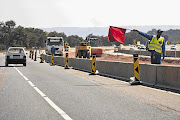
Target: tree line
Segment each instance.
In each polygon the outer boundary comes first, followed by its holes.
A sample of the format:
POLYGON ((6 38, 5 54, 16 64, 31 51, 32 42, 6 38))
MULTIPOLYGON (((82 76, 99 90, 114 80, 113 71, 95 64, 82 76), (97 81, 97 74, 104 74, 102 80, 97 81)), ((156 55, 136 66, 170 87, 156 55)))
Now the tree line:
MULTIPOLYGON (((68 36, 64 33, 63 32, 59 33, 55 31, 53 32, 46 32, 41 29, 37 28, 26 28, 22 26, 17 26, 16 28, 16 24, 15 21, 11 20, 10 21, 2 22, 0 22, 0 50, 5 50, 9 47, 13 46, 20 47, 25 47, 28 49, 33 48, 31 47, 43 48, 45 45, 45 41, 47 37, 63 37, 64 41, 70 43, 68 44, 72 47, 79 45, 81 41, 82 43, 85 39, 82 38, 77 35, 72 35, 68 36)), ((98 37, 98 40, 97 45, 100 46, 108 46, 112 45, 112 44, 108 42, 108 40, 107 36, 98 36, 90 35, 93 37, 98 37)))
MULTIPOLYGON (((81 41, 82 43, 85 39, 76 35, 72 35, 68 36, 63 32, 59 33, 55 31, 53 32, 46 32, 41 29, 37 28, 28 28, 21 26, 17 26, 16 28, 16 25, 15 21, 11 20, 10 21, 2 22, 0 22, 0 50, 5 50, 9 47, 14 46, 25 47, 28 49, 33 48, 31 47, 44 48, 46 38, 49 37, 63 37, 63 38, 65 42, 67 41, 71 47, 77 46, 78 44, 79 46, 81 41)), ((124 46, 125 45, 132 44, 134 44, 134 41, 139 41, 142 43, 140 44, 145 44, 147 41, 148 40, 144 37, 135 32, 128 32, 130 33, 126 33, 124 46)), ((177 43, 178 39, 180 42, 180 30, 169 30, 164 32, 163 33, 163 37, 165 37, 165 40, 168 41, 172 42, 177 43)), ((96 46, 110 46, 115 45, 117 46, 121 43, 115 42, 112 43, 108 41, 108 37, 106 36, 99 36, 91 34, 90 34, 86 37, 94 37, 98 38, 97 43, 96 41, 96 46)), ((152 30, 147 32, 147 33, 152 34, 156 34, 157 30, 156 29, 152 29, 152 30)))

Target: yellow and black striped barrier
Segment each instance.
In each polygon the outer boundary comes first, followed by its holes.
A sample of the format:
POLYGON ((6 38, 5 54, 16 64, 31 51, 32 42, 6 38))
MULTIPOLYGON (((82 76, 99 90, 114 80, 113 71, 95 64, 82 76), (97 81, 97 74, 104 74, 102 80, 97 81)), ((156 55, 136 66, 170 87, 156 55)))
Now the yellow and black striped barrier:
POLYGON ((131 82, 131 85, 140 84, 141 84, 140 79, 140 72, 139 63, 139 59, 138 54, 135 54, 133 55, 134 59, 134 81, 131 82))
POLYGON ((35 52, 35 57, 34 61, 37 61, 37 49, 35 52))
POLYGON ((33 59, 34 51, 32 51, 31 55, 33 56, 31 57, 33 61, 33 59))
POLYGON ((66 58, 65 69, 69 69, 69 64, 68 53, 66 53, 66 58))
POLYGON ((96 69, 96 55, 92 55, 92 60, 91 73, 90 75, 95 75, 96 69))
POLYGON ((54 65, 54 54, 52 52, 51 59, 51 64, 54 65))
POLYGON ((41 54, 40 59, 41 60, 40 63, 44 63, 43 56, 43 54, 41 54))
POLYGON ((29 53, 29 58, 31 58, 31 49, 29 53))

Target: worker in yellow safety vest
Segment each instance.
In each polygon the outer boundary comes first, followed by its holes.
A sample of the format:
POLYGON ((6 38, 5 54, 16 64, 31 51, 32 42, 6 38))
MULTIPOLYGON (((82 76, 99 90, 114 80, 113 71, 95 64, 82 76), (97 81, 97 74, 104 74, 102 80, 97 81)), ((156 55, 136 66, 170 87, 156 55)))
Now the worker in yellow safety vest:
POLYGON ((157 35, 152 35, 144 33, 140 31, 134 29, 134 30, 131 31, 137 32, 141 35, 145 37, 150 40, 149 49, 148 51, 151 52, 151 64, 161 64, 161 52, 163 55, 163 60, 166 54, 165 47, 165 41, 164 37, 161 36, 163 31, 160 29, 157 30, 157 35))

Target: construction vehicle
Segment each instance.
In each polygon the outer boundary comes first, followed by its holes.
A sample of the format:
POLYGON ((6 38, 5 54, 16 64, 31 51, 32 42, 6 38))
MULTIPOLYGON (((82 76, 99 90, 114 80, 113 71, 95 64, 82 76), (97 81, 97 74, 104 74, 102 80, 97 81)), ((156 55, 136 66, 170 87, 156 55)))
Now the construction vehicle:
POLYGON ((47 39, 45 41, 45 50, 46 54, 49 54, 50 56, 51 52, 51 48, 54 47, 55 49, 55 55, 59 55, 62 56, 64 52, 64 41, 62 37, 47 37, 47 39))
POLYGON ((91 47, 91 56, 94 55, 98 56, 96 57, 101 57, 103 52, 102 47, 98 47, 97 45, 98 39, 96 38, 89 38, 91 47))
POLYGON ((91 46, 88 45, 88 41, 83 42, 79 43, 82 45, 78 46, 75 46, 75 56, 80 58, 84 57, 82 58, 90 58, 91 52, 91 46))
POLYGON ((96 43, 98 39, 96 38, 86 38, 86 39, 85 41, 80 43, 81 44, 80 46, 76 46, 75 49, 75 56, 80 58, 84 57, 82 58, 90 58, 90 56, 95 55, 98 57, 102 55, 102 49, 101 47, 97 47, 95 43, 96 43))

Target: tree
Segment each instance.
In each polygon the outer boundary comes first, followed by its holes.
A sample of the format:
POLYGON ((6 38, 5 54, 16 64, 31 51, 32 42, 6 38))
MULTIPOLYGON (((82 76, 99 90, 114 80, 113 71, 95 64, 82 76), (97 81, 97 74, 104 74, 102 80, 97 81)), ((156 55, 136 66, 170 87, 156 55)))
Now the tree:
POLYGON ((12 33, 13 37, 12 39, 13 41, 13 46, 18 46, 25 47, 29 46, 27 44, 27 35, 24 27, 20 26, 17 27, 17 29, 16 27, 12 33))
POLYGON ((67 41, 71 47, 77 46, 80 45, 80 41, 81 43, 84 39, 83 38, 76 35, 72 35, 67 37, 67 41))
POLYGON ((139 41, 141 42, 139 43, 145 44, 147 44, 145 43, 149 40, 148 39, 142 36, 135 32, 128 32, 130 33, 126 33, 125 37, 125 41, 124 44, 126 45, 130 44, 134 44, 134 40, 139 41))
POLYGON ((14 28, 16 24, 13 20, 11 20, 6 22, 5 21, 5 25, 9 28, 14 28))

